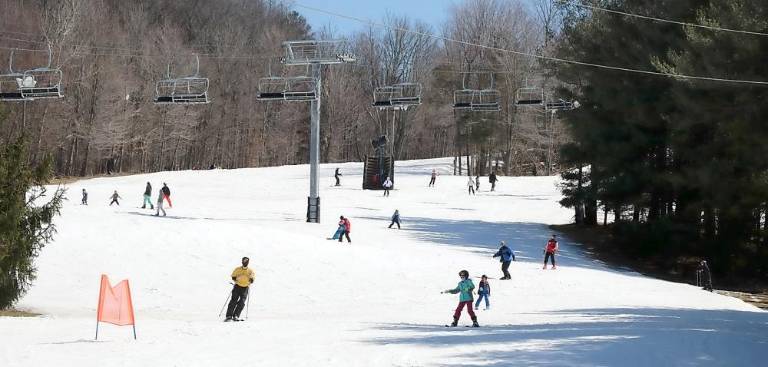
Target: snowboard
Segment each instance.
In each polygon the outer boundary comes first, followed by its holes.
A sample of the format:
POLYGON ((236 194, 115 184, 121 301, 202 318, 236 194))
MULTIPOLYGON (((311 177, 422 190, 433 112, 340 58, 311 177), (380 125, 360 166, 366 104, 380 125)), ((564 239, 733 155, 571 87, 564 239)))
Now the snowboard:
POLYGON ((343 231, 342 227, 341 229, 340 227, 334 234, 331 238, 333 240, 338 240, 341 235, 342 235, 343 231))

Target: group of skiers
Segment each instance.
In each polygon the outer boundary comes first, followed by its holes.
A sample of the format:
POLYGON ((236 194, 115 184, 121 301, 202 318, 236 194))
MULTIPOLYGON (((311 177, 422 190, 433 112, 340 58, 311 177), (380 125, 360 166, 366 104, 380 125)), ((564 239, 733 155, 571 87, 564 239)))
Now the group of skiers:
MULTIPOLYGON (((166 212, 164 209, 164 202, 168 203, 169 207, 172 207, 172 203, 170 197, 171 193, 166 183, 163 183, 163 187, 158 191, 157 204, 157 210, 154 216, 159 216, 161 211, 163 216, 166 216, 166 212)), ((143 204, 141 208, 145 209, 148 203, 153 211, 155 208, 151 201, 152 187, 150 182, 147 182, 143 196, 143 204)), ((110 195, 111 200, 109 206, 116 204, 120 207, 119 199, 122 199, 117 190, 114 190, 113 194, 110 195)), ((88 193, 84 187, 82 191, 81 205, 88 205, 88 193)))
MULTIPOLYGON (((453 327, 457 326, 462 310, 466 307, 472 321, 472 327, 479 327, 477 317, 472 308, 473 294, 475 286, 470 278, 468 270, 461 270, 459 273, 460 281, 456 287, 452 289, 446 290, 440 293, 460 294, 459 299, 459 303, 453 314, 453 322, 448 326, 453 327)), ((515 260, 514 252, 507 246, 505 241, 500 241, 500 247, 498 251, 493 254, 493 258, 500 257, 502 276, 499 280, 510 280, 511 276, 508 270, 511 262, 515 260)), ((490 285, 486 275, 482 275, 477 291, 478 297, 473 307, 476 311, 479 307, 481 301, 485 300, 485 310, 490 309, 490 285)), ((552 270, 556 269, 554 265, 554 255, 558 250, 559 246, 555 234, 546 243, 544 250, 545 256, 545 262, 544 269, 546 269, 546 263, 550 257, 553 265, 552 270)))
MULTIPOLYGON (((480 176, 476 175, 475 179, 470 176, 468 178, 467 186, 469 195, 475 195, 477 190, 479 192, 480 184, 480 176)), ((489 181, 491 184, 491 192, 495 191, 495 187, 498 180, 495 173, 491 172, 489 176, 489 181)))

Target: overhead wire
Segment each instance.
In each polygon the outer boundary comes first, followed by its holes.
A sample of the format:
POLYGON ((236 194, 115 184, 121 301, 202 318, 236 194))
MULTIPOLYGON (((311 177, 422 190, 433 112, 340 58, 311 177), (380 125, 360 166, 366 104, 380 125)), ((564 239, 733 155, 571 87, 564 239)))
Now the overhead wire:
POLYGON ((675 24, 687 27, 690 27, 722 32, 727 32, 743 34, 759 36, 768 36, 768 33, 753 31, 735 29, 687 22, 666 19, 650 16, 635 14, 613 9, 609 9, 591 5, 584 4, 573 1, 566 1, 575 6, 592 10, 604 12, 651 21, 658 22, 675 24))
POLYGON ((768 81, 733 79, 690 75, 667 73, 655 71, 635 69, 626 67, 613 66, 586 62, 536 54, 523 51, 512 50, 454 39, 448 37, 435 35, 427 32, 423 32, 401 27, 392 26, 356 17, 338 13, 294 2, 294 6, 300 8, 336 17, 351 20, 372 26, 382 28, 434 38, 443 41, 481 48, 499 52, 519 55, 549 61, 590 67, 608 70, 618 71, 680 79, 743 84, 760 85, 768 85, 768 81))

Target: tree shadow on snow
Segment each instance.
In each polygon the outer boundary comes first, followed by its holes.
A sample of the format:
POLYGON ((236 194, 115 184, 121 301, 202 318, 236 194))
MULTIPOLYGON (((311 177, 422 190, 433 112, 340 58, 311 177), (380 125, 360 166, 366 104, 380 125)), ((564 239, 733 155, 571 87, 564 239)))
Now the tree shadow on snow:
MULTIPOLYGON (((703 365, 738 366, 760 365, 768 356, 768 313, 725 310, 666 309, 650 308, 611 308, 554 311, 546 313, 554 316, 555 323, 512 325, 484 325, 480 328, 447 328, 443 326, 412 324, 379 324, 374 330, 393 332, 397 335, 370 339, 368 343, 379 345, 400 344, 441 348, 472 346, 473 353, 457 353, 450 356, 458 362, 443 364, 447 366, 508 366, 512 365, 557 366, 695 366, 703 365), (561 317, 566 321, 559 323, 555 320, 561 317)), ((468 316, 462 315, 465 323, 468 316)))
MULTIPOLYGON (((499 241, 504 240, 515 253, 517 261, 543 262, 543 248, 553 232, 546 224, 536 223, 513 222, 507 223, 488 222, 476 220, 459 220, 437 219, 418 217, 403 217, 402 230, 415 239, 440 245, 465 247, 484 256, 491 255, 499 249, 499 241)), ((586 251, 564 235, 558 234, 559 251, 556 256, 557 264, 566 267, 578 267, 618 272, 630 276, 639 274, 623 269, 612 269, 600 261, 592 258, 590 252, 586 251)), ((391 217, 375 216, 359 218, 389 222, 391 217)))

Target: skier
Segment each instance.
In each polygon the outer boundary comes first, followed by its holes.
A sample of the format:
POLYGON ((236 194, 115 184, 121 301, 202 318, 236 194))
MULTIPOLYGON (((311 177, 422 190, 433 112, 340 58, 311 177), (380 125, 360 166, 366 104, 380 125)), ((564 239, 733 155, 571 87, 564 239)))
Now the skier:
POLYGON ((82 194, 81 205, 88 205, 88 201, 87 203, 88 198, 88 194, 85 188, 82 189, 82 194))
POLYGON ((543 269, 547 269, 547 262, 550 257, 552 261, 552 270, 556 270, 555 258, 555 254, 558 249, 558 243, 556 239, 556 235, 554 233, 548 241, 546 245, 544 250, 545 256, 543 269))
POLYGON ((119 206, 120 206, 118 199, 122 199, 121 198, 116 190, 115 190, 111 197, 112 200, 109 205, 110 206, 115 203, 119 206))
POLYGON ((434 186, 436 179, 437 173, 435 169, 432 169, 430 182, 429 183, 428 187, 434 187, 434 186))
POLYGON ((480 177, 478 174, 475 179, 475 186, 476 184, 475 189, 477 191, 479 191, 480 183, 480 177))
POLYGON ((384 191, 384 195, 382 196, 389 196, 389 191, 393 185, 392 181, 391 181, 390 177, 387 177, 383 184, 384 191))
POLYGON ((351 243, 351 238, 350 240, 349 234, 351 231, 351 224, 349 220, 342 215, 343 216, 340 216, 339 226, 343 226, 344 228, 343 232, 340 234, 338 239, 340 243, 344 241, 343 240, 344 236, 346 236, 348 242, 351 243))
POLYGON ((475 184, 473 178, 470 176, 467 183, 468 187, 468 194, 476 195, 475 194, 475 190, 474 188, 475 184))
POLYGON ((492 192, 495 191, 495 186, 498 179, 497 178, 495 172, 492 171, 489 176, 489 181, 491 184, 491 190, 492 192))
POLYGON ((391 219, 392 221, 388 228, 393 228, 391 227, 396 223, 399 230, 401 225, 400 221, 400 217, 399 210, 395 210, 394 214, 393 214, 391 219))
POLYGON ((699 274, 700 284, 703 288, 705 290, 712 292, 713 290, 711 275, 711 273, 706 260, 701 260, 697 272, 699 274))
POLYGON ((499 280, 507 280, 512 279, 508 270, 511 263, 511 261, 515 261, 515 257, 514 253, 510 248, 506 246, 505 241, 501 241, 499 250, 493 255, 494 258, 499 257, 502 264, 501 269, 503 273, 503 277, 499 280))
POLYGON ((490 291, 490 287, 486 275, 482 275, 480 283, 478 285, 478 298, 475 304, 475 310, 478 310, 479 305, 481 300, 485 299, 485 310, 488 310, 490 308, 489 301, 490 291))
POLYGON ((249 257, 243 257, 241 262, 243 266, 236 267, 231 274, 231 279, 235 282, 231 294, 231 298, 227 310, 225 322, 234 321, 241 321, 239 318, 248 297, 249 287, 254 281, 254 272, 248 268, 249 262, 249 257))
POLYGON ((473 327, 479 327, 476 316, 472 308, 473 297, 472 293, 475 287, 471 279, 469 279, 469 274, 467 270, 462 270, 458 273, 461 279, 456 288, 443 291, 441 294, 446 293, 455 294, 460 292, 460 298, 458 306, 455 311, 453 317, 453 322, 449 325, 452 327, 456 327, 463 308, 466 306, 468 312, 473 322, 473 327))
POLYGON ((151 197, 152 187, 150 183, 151 182, 147 182, 145 190, 143 197, 144 199, 143 204, 141 208, 145 209, 147 204, 151 205, 149 206, 152 211, 154 207, 151 201, 151 197))
POLYGON ((339 177, 343 175, 339 172, 339 168, 337 168, 336 167, 334 176, 336 181, 335 186, 340 186, 340 179, 339 177))
POLYGON ((162 210, 163 216, 166 216, 166 212, 163 207, 164 203, 163 204, 165 196, 162 189, 158 191, 157 206, 157 210, 155 216, 159 216, 160 210, 161 212, 162 210))
POLYGON ((162 197, 167 201, 170 208, 172 208, 172 203, 170 198, 171 192, 166 183, 163 183, 163 187, 161 189, 162 197))

